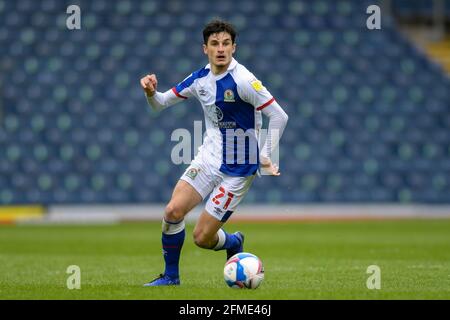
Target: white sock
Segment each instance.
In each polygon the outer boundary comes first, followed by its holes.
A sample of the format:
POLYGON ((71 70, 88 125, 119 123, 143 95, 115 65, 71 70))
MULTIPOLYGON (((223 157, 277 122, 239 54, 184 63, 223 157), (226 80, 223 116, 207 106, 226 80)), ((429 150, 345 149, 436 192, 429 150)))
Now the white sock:
POLYGON ((226 239, 226 235, 224 231, 221 229, 219 229, 217 233, 218 237, 218 241, 217 243, 213 249, 217 251, 218 250, 222 249, 224 244, 225 244, 226 239))
POLYGON ((185 224, 184 219, 178 222, 167 222, 163 217, 162 226, 162 231, 164 234, 171 235, 176 234, 180 232, 185 228, 185 224))

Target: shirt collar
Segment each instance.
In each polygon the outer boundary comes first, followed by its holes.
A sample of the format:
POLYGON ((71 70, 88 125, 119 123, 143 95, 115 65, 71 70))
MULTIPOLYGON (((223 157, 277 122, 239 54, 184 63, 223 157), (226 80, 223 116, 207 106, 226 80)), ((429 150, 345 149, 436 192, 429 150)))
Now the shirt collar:
MULTIPOLYGON (((238 63, 233 57, 231 61, 231 62, 227 70, 228 71, 229 71, 235 68, 238 63)), ((205 66, 205 69, 210 69, 211 67, 209 63, 205 66)))

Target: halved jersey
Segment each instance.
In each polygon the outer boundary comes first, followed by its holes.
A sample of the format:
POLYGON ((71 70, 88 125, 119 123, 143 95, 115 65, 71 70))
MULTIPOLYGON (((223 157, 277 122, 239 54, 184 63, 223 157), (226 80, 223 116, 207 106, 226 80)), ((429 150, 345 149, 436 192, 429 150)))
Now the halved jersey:
POLYGON ((275 99, 254 75, 233 58, 227 71, 217 76, 212 73, 209 64, 199 70, 194 72, 172 89, 177 97, 184 99, 195 97, 199 100, 203 108, 205 116, 206 135, 203 143, 198 152, 206 152, 220 168, 221 172, 231 176, 249 176, 255 174, 259 166, 259 148, 258 143, 262 120, 261 110, 272 103, 275 99))

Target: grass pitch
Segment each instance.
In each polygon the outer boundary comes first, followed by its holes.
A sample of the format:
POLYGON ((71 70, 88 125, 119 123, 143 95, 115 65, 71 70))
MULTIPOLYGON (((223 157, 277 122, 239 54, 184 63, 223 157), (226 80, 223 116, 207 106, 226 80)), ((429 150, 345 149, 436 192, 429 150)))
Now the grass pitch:
POLYGON ((115 225, 77 226, 0 226, 0 299, 209 299, 285 299, 289 300, 306 299, 450 299, 450 220, 439 220, 340 222, 241 223, 227 223, 226 230, 230 232, 241 230, 246 235, 245 250, 261 257, 265 267, 265 280, 258 290, 240 290, 228 288, 223 279, 224 251, 217 252, 197 248, 192 241, 192 225, 187 225, 187 234, 181 258, 181 287, 145 288, 141 285, 156 277, 163 269, 160 240, 161 236, 161 223, 132 223, 115 225), (370 265, 378 265, 381 270, 381 290, 370 290, 365 286, 369 275, 365 272, 370 265), (81 290, 68 290, 66 283, 69 276, 66 272, 69 265, 78 265, 81 270, 81 290))

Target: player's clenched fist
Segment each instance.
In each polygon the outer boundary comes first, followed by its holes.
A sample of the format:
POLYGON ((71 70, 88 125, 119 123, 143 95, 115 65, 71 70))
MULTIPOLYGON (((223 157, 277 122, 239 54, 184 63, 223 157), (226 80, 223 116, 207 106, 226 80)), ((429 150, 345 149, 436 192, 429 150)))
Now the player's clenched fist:
POLYGON ((157 80, 156 75, 152 74, 141 78, 140 82, 143 89, 146 93, 148 96, 152 96, 156 93, 157 87, 157 80))

